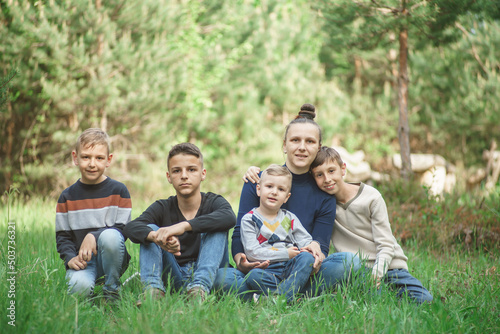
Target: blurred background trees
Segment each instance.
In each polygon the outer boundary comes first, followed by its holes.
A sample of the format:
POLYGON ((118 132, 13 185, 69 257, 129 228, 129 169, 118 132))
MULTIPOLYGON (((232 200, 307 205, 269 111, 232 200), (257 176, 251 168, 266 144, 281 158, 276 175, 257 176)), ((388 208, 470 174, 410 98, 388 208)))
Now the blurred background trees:
POLYGON ((170 190, 164 178, 167 152, 174 143, 189 141, 199 145, 204 153, 209 176, 203 190, 221 193, 231 198, 238 198, 242 172, 250 165, 263 166, 285 160, 280 149, 284 127, 296 114, 302 103, 314 103, 317 107, 319 124, 323 127, 326 145, 337 144, 352 150, 364 150, 370 163, 381 170, 387 168, 392 154, 401 152, 398 137, 398 36, 402 23, 408 27, 408 104, 409 144, 412 153, 437 153, 464 169, 483 164, 482 155, 493 140, 500 141, 500 98, 499 94, 500 38, 499 6, 490 1, 403 1, 410 15, 402 18, 390 10, 401 7, 402 1, 330 1, 240 0, 175 1, 161 0, 23 1, 1 0, 0 5, 0 76, 4 78, 17 69, 5 107, 0 113, 0 188, 6 189, 13 184, 27 195, 36 194, 55 196, 79 176, 71 165, 70 154, 78 133, 89 127, 103 127, 112 137, 115 159, 109 174, 126 183, 134 195, 154 198, 168 195, 170 190))

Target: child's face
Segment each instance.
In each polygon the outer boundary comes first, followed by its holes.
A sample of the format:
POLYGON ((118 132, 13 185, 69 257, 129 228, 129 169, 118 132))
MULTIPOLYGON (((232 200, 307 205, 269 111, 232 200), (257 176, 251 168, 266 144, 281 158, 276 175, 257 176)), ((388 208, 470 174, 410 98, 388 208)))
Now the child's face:
POLYGON ((285 176, 280 176, 266 175, 263 179, 262 178, 257 186, 257 195, 260 196, 260 206, 270 211, 277 212, 282 205, 282 204, 286 202, 290 196, 290 192, 289 179, 285 176))
POLYGON ((312 169, 312 174, 316 182, 318 187, 323 191, 331 195, 337 194, 339 190, 344 184, 343 176, 345 175, 346 167, 344 163, 341 167, 337 161, 328 161, 312 169))
POLYGON ((72 154, 74 164, 79 167, 81 174, 81 182, 85 184, 98 184, 106 179, 104 173, 107 167, 109 167, 112 159, 112 154, 108 154, 108 150, 107 146, 98 144, 92 147, 88 146, 80 147, 79 152, 73 151, 72 154))
POLYGON ((172 184, 175 189, 178 196, 186 197, 187 198, 200 192, 200 186, 206 175, 206 171, 203 167, 198 157, 186 154, 179 154, 170 158, 168 172, 166 173, 168 181, 172 184))

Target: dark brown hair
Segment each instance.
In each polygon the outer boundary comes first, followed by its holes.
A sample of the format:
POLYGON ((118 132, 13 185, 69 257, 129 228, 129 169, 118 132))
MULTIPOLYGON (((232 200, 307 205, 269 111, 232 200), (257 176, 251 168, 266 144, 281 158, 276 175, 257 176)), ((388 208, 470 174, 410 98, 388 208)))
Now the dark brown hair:
POLYGON ((197 157, 200 161, 202 168, 203 166, 203 156, 199 148, 195 145, 191 143, 187 142, 184 143, 177 144, 172 147, 172 148, 169 152, 167 160, 167 167, 169 167, 169 163, 171 158, 177 155, 182 154, 191 155, 197 157))
POLYGON ((318 124, 314 121, 315 115, 316 117, 315 109, 314 105, 306 103, 302 105, 298 114, 295 119, 290 122, 285 129, 284 142, 286 142, 286 140, 290 126, 294 124, 307 123, 312 124, 317 127, 319 135, 319 143, 321 146, 322 140, 322 133, 321 129, 318 124))
POLYGON ((312 163, 310 167, 310 171, 311 170, 327 162, 331 162, 336 161, 339 165, 341 168, 344 164, 344 163, 339 153, 334 149, 323 145, 317 154, 315 159, 312 163))

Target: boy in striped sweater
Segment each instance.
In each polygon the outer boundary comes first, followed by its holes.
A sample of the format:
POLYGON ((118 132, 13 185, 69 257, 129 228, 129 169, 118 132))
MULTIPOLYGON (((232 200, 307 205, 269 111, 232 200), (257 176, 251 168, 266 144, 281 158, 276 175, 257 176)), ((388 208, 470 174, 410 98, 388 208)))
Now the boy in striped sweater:
POLYGON ((112 156, 109 152, 110 142, 109 137, 102 129, 91 128, 84 131, 79 137, 72 153, 73 161, 80 171, 81 177, 78 181, 63 191, 58 200, 56 211, 56 234, 57 250, 66 267, 66 278, 68 285, 68 293, 86 296, 91 296, 96 282, 104 282, 103 293, 107 300, 116 300, 119 296, 120 278, 127 268, 130 257, 125 246, 125 238, 122 231, 131 218, 131 197, 125 185, 104 175, 106 168, 110 166, 112 156))

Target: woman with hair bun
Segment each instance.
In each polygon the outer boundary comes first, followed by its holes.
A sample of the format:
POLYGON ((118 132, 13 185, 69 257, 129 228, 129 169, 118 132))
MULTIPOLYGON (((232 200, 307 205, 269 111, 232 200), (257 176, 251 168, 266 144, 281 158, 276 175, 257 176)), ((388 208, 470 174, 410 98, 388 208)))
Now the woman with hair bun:
MULTIPOLYGON (((314 179, 309 172, 310 167, 321 147, 322 141, 322 133, 320 127, 314 120, 316 115, 314 106, 310 104, 304 104, 300 109, 298 116, 287 125, 282 146, 286 158, 285 165, 293 175, 292 183, 291 196, 282 207, 294 213, 299 219, 304 227, 311 235, 314 241, 310 246, 302 249, 311 253, 315 256, 314 271, 315 275, 301 292, 310 295, 316 295, 326 290, 333 288, 347 279, 352 271, 359 269, 360 265, 359 258, 351 253, 335 253, 328 256, 330 240, 335 219, 336 207, 335 197, 327 194, 318 188, 314 179)), ((259 198, 256 191, 256 183, 259 177, 247 173, 244 179, 248 178, 251 182, 246 182, 243 186, 241 194, 237 222, 232 237, 232 253, 237 268, 229 268, 219 269, 215 284, 220 289, 224 291, 233 291, 241 295, 245 298, 249 298, 252 294, 245 282, 245 275, 253 268, 265 268, 269 265, 269 261, 259 262, 249 262, 244 252, 240 237, 240 225, 242 217, 252 209, 259 206, 259 198)))

